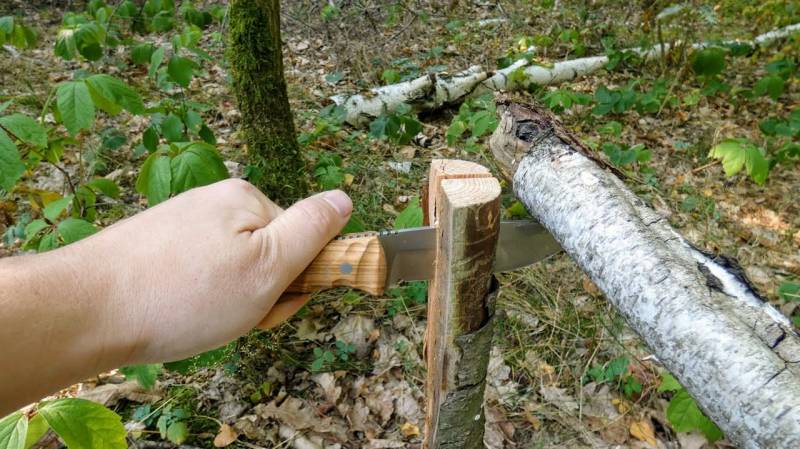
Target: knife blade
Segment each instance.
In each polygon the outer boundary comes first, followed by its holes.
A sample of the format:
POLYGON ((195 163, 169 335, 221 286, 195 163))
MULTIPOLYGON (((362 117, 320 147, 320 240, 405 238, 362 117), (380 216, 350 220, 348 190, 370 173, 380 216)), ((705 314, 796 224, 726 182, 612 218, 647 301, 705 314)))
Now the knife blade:
MULTIPOLYGON (((363 290, 374 295, 381 294, 385 287, 401 281, 407 281, 431 279, 434 273, 434 259, 436 240, 436 229, 432 226, 374 233, 363 233, 344 235, 331 241, 304 272, 290 286, 286 292, 307 293, 339 286, 347 286, 363 290)), ((561 247, 539 222, 530 220, 501 221, 494 265, 494 272, 507 271, 535 263, 561 251, 561 247)))

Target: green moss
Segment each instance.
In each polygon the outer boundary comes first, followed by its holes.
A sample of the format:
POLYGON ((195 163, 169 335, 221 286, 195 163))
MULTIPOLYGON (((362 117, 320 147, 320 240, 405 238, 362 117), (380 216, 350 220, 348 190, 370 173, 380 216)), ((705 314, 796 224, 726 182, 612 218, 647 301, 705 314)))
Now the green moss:
POLYGON ((231 2, 228 53, 234 90, 242 117, 241 131, 248 146, 248 155, 255 172, 251 179, 263 192, 279 203, 285 205, 307 194, 308 186, 306 166, 298 145, 283 72, 278 0, 235 0, 231 2))

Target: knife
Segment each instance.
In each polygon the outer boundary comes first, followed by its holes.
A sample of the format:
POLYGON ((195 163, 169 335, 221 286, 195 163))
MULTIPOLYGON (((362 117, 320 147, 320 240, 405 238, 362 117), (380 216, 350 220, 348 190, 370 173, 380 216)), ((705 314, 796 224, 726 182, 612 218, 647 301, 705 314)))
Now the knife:
MULTIPOLYGON (((300 276, 296 278, 285 292, 292 293, 309 293, 340 286, 352 287, 374 295, 381 295, 385 288, 400 281, 424 280, 433 278, 436 240, 436 227, 421 227, 393 231, 347 234, 332 240, 320 253, 300 276)), ((494 265, 494 272, 507 271, 535 263, 561 251, 561 247, 544 227, 532 220, 501 221, 494 265)))

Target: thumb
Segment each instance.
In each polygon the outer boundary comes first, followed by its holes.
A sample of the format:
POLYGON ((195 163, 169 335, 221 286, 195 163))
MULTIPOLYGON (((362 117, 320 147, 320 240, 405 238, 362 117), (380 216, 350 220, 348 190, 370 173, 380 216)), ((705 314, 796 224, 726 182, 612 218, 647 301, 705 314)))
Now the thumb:
POLYGON ((271 261, 280 268, 272 270, 274 285, 282 291, 309 265, 327 243, 337 235, 347 222, 352 211, 352 201, 342 190, 332 190, 309 197, 296 203, 259 231, 264 232, 271 256, 271 261))

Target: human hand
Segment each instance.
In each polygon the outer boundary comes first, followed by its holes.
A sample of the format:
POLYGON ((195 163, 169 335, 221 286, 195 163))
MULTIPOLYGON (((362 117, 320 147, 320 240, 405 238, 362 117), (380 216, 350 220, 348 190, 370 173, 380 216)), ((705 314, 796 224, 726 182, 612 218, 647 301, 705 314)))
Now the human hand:
MULTIPOLYGON (((123 338, 136 338, 135 344, 120 365, 175 360, 220 346, 246 333, 261 322, 263 327, 271 327, 294 313, 307 301, 307 295, 296 295, 275 305, 280 295, 348 221, 352 208, 350 199, 341 191, 324 192, 301 201, 284 211, 246 181, 227 180, 187 192, 114 225, 91 237, 66 248, 83 253, 108 280, 101 314, 109 323, 121 323, 121 328, 111 329, 123 338)), ((127 347, 120 343, 112 347, 127 347)))

